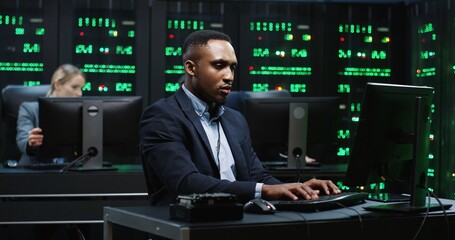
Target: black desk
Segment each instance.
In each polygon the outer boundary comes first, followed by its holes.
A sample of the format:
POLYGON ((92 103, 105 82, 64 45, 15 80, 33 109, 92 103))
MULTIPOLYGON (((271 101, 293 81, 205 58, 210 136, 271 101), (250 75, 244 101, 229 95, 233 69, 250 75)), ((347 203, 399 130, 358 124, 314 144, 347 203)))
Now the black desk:
MULTIPOLYGON (((225 221, 198 223, 169 220, 169 207, 159 207, 140 206, 132 207, 104 207, 104 240, 113 240, 112 229, 114 224, 120 225, 172 239, 186 240, 191 239, 215 239, 219 240, 228 239, 296 239, 296 236, 301 236, 300 239, 387 239, 413 239, 423 220, 425 222, 417 239, 455 239, 455 206, 448 210, 446 218, 442 212, 430 212, 426 219, 424 214, 415 214, 411 215, 399 214, 374 213, 363 210, 362 206, 379 204, 375 202, 367 201, 367 203, 350 208, 332 210, 312 213, 278 212, 273 215, 245 214, 242 220, 234 221, 225 221)), ((454 200, 443 199, 444 203, 455 204, 454 200)))
POLYGON ((103 206, 131 206, 148 204, 146 184, 141 165, 115 165, 119 171, 68 172, 59 174, 56 170, 36 170, 0 168, 0 225, 15 224, 42 224, 49 223, 53 224, 74 223, 103 223, 103 206))

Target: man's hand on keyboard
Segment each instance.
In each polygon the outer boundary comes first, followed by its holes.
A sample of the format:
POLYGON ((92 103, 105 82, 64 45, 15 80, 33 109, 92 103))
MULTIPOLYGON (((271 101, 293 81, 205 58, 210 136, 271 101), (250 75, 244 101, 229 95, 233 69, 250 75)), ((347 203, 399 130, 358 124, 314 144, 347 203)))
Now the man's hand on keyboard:
POLYGON ((262 188, 262 198, 267 199, 286 199, 297 200, 300 198, 302 198, 310 200, 314 199, 318 199, 321 192, 327 195, 332 194, 338 194, 341 192, 338 188, 332 181, 328 180, 311 179, 303 183, 287 183, 275 185, 268 185, 264 184, 262 188))

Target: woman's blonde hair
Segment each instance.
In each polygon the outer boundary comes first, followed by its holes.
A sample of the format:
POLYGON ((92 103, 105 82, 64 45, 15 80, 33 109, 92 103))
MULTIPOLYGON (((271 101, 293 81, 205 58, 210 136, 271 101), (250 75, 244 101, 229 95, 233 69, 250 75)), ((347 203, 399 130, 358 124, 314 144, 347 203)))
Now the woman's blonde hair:
POLYGON ((51 87, 47 93, 46 96, 51 96, 53 93, 55 89, 55 85, 58 81, 61 84, 63 84, 71 79, 77 75, 81 75, 85 80, 85 76, 84 74, 80 69, 75 66, 71 64, 63 64, 56 69, 52 76, 51 81, 51 87))

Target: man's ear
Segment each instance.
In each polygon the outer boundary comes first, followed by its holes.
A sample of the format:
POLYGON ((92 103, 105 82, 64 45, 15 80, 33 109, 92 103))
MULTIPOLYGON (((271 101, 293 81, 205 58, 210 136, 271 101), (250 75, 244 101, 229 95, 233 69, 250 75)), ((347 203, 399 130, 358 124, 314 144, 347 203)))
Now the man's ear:
POLYGON ((195 74, 195 64, 194 62, 190 60, 186 60, 184 64, 185 70, 189 75, 194 76, 195 74))

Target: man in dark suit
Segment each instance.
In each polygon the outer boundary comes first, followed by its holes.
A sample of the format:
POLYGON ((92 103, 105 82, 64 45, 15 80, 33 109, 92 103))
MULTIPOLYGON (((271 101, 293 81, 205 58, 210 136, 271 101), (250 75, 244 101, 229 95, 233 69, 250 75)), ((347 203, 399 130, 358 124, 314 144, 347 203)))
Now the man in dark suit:
POLYGON ((151 201, 155 205, 166 205, 175 201, 176 197, 182 194, 219 192, 235 194, 240 199, 245 201, 253 198, 276 199, 284 198, 295 199, 301 198, 316 199, 321 191, 327 194, 337 194, 341 192, 331 181, 312 179, 303 183, 283 183, 266 172, 251 146, 248 126, 243 116, 238 112, 222 105, 230 92, 237 63, 236 55, 228 35, 215 31, 203 30, 194 32, 188 36, 183 45, 183 64, 186 72, 184 82, 179 90, 172 96, 158 101, 144 110, 140 125, 140 149, 151 201))

